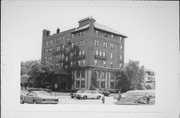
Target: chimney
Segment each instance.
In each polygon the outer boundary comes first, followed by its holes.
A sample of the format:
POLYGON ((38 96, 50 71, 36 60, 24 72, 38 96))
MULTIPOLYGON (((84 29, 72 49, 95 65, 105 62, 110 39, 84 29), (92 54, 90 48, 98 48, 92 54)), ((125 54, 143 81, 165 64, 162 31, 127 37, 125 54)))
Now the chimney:
POLYGON ((43 36, 45 37, 50 36, 50 31, 45 29, 43 31, 43 36))
POLYGON ((61 29, 57 28, 57 33, 56 31, 57 34, 60 33, 60 30, 61 29))

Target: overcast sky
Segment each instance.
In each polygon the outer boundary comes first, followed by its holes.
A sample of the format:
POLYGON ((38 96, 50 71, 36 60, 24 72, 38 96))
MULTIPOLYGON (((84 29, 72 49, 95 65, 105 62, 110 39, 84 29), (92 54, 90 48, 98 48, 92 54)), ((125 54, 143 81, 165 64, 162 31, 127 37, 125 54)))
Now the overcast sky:
POLYGON ((165 22, 165 10, 163 9, 163 5, 158 5, 151 2, 104 2, 79 2, 75 2, 59 2, 55 3, 47 2, 20 2, 16 4, 15 11, 15 39, 16 53, 19 57, 21 61, 34 60, 40 59, 41 57, 42 33, 43 29, 47 29, 51 31, 51 34, 55 33, 55 32, 58 27, 62 31, 70 29, 78 26, 78 21, 86 17, 93 17, 96 21, 98 23, 105 25, 114 29, 124 34, 128 37, 125 41, 125 63, 127 63, 130 59, 140 61, 140 64, 145 66, 147 68, 154 70, 158 69, 162 67, 164 50, 164 41, 163 37, 165 22))

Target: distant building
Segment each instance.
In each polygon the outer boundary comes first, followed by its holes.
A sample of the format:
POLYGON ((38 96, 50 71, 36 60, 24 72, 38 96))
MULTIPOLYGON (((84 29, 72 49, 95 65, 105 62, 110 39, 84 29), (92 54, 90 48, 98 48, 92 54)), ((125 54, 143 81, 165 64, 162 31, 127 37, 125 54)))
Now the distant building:
POLYGON ((146 87, 149 86, 153 89, 155 89, 155 72, 149 69, 145 69, 145 77, 144 82, 146 87))
MULTIPOLYGON (((56 33, 51 35, 49 30, 43 30, 42 51, 41 59, 41 63, 45 65, 52 65, 57 71, 59 67, 59 70, 54 77, 55 80, 59 87, 61 87, 57 89, 89 89, 92 83, 92 75, 95 69, 97 79, 96 88, 102 88, 112 90, 117 89, 116 72, 119 72, 122 68, 124 64, 124 45, 126 36, 106 26, 96 23, 95 19, 89 17, 79 21, 79 25, 77 28, 73 28, 62 32, 58 28, 56 33), (58 60, 63 60, 67 61, 71 60, 70 56, 65 53, 68 51, 68 47, 65 47, 65 44, 70 41, 72 44, 72 46, 78 46, 80 49, 78 56, 78 61, 71 61, 70 66, 78 65, 80 68, 72 70, 73 78, 73 82, 70 76, 65 73, 62 77, 62 68, 70 65, 63 63, 58 60), (52 54, 56 51, 61 51, 61 53, 54 55, 52 54)), ((75 55, 75 52, 73 52, 69 55, 75 55)))

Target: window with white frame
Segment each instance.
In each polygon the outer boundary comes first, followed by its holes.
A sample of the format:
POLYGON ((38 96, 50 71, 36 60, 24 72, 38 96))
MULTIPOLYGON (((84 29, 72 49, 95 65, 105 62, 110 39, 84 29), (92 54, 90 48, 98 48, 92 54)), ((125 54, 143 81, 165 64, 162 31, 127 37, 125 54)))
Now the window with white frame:
POLYGON ((113 54, 111 52, 110 56, 112 60, 113 58, 113 54))
POLYGON ((96 60, 94 60, 94 65, 97 66, 98 66, 98 61, 96 60))
POLYGON ((106 55, 105 51, 104 53, 103 51, 103 57, 107 56, 106 55))
POLYGON ((110 68, 113 68, 113 63, 111 61, 110 66, 110 68))
POLYGON ((123 46, 121 44, 120 46, 120 50, 123 50, 123 46))
POLYGON ((85 66, 85 60, 82 60, 82 65, 85 66))
POLYGON ((97 29, 96 31, 96 35, 99 35, 99 31, 97 29))
POLYGON ((106 67, 106 61, 103 61, 103 66, 106 67))
POLYGON ((71 37, 74 38, 74 34, 72 34, 71 37))
POLYGON ((102 51, 99 51, 99 55, 102 56, 102 51))
POLYGON ((78 65, 80 66, 81 65, 81 61, 79 59, 78 61, 78 65))
POLYGON ((96 56, 98 56, 98 51, 96 51, 96 56))
POLYGON ((97 40, 95 40, 95 46, 99 46, 99 41, 97 40))
POLYGON ((83 56, 85 53, 83 49, 82 54, 83 56))
POLYGON ((114 38, 114 36, 115 35, 111 34, 111 38, 114 38))
POLYGON ((114 44, 110 44, 110 48, 113 49, 114 49, 114 44))
POLYGON ((122 63, 119 63, 119 68, 122 68, 122 63))
POLYGON ((120 60, 122 60, 122 56, 123 57, 120 53, 120 60))

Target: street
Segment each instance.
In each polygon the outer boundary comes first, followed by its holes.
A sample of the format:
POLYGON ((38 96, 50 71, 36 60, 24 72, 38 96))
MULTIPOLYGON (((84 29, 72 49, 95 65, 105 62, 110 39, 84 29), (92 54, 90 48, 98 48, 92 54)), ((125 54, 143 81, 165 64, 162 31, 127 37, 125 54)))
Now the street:
MULTIPOLYGON (((58 104, 79 104, 77 105, 82 104, 91 104, 96 105, 103 104, 102 100, 100 99, 81 99, 71 98, 70 93, 62 92, 52 92, 52 96, 56 96, 60 99, 59 100, 58 104)), ((110 96, 105 96, 105 100, 104 104, 110 105, 115 104, 113 103, 117 101, 118 100, 114 99, 114 96, 116 96, 116 94, 110 94, 110 96)), ((28 91, 25 90, 21 90, 21 94, 26 94, 28 91)))

